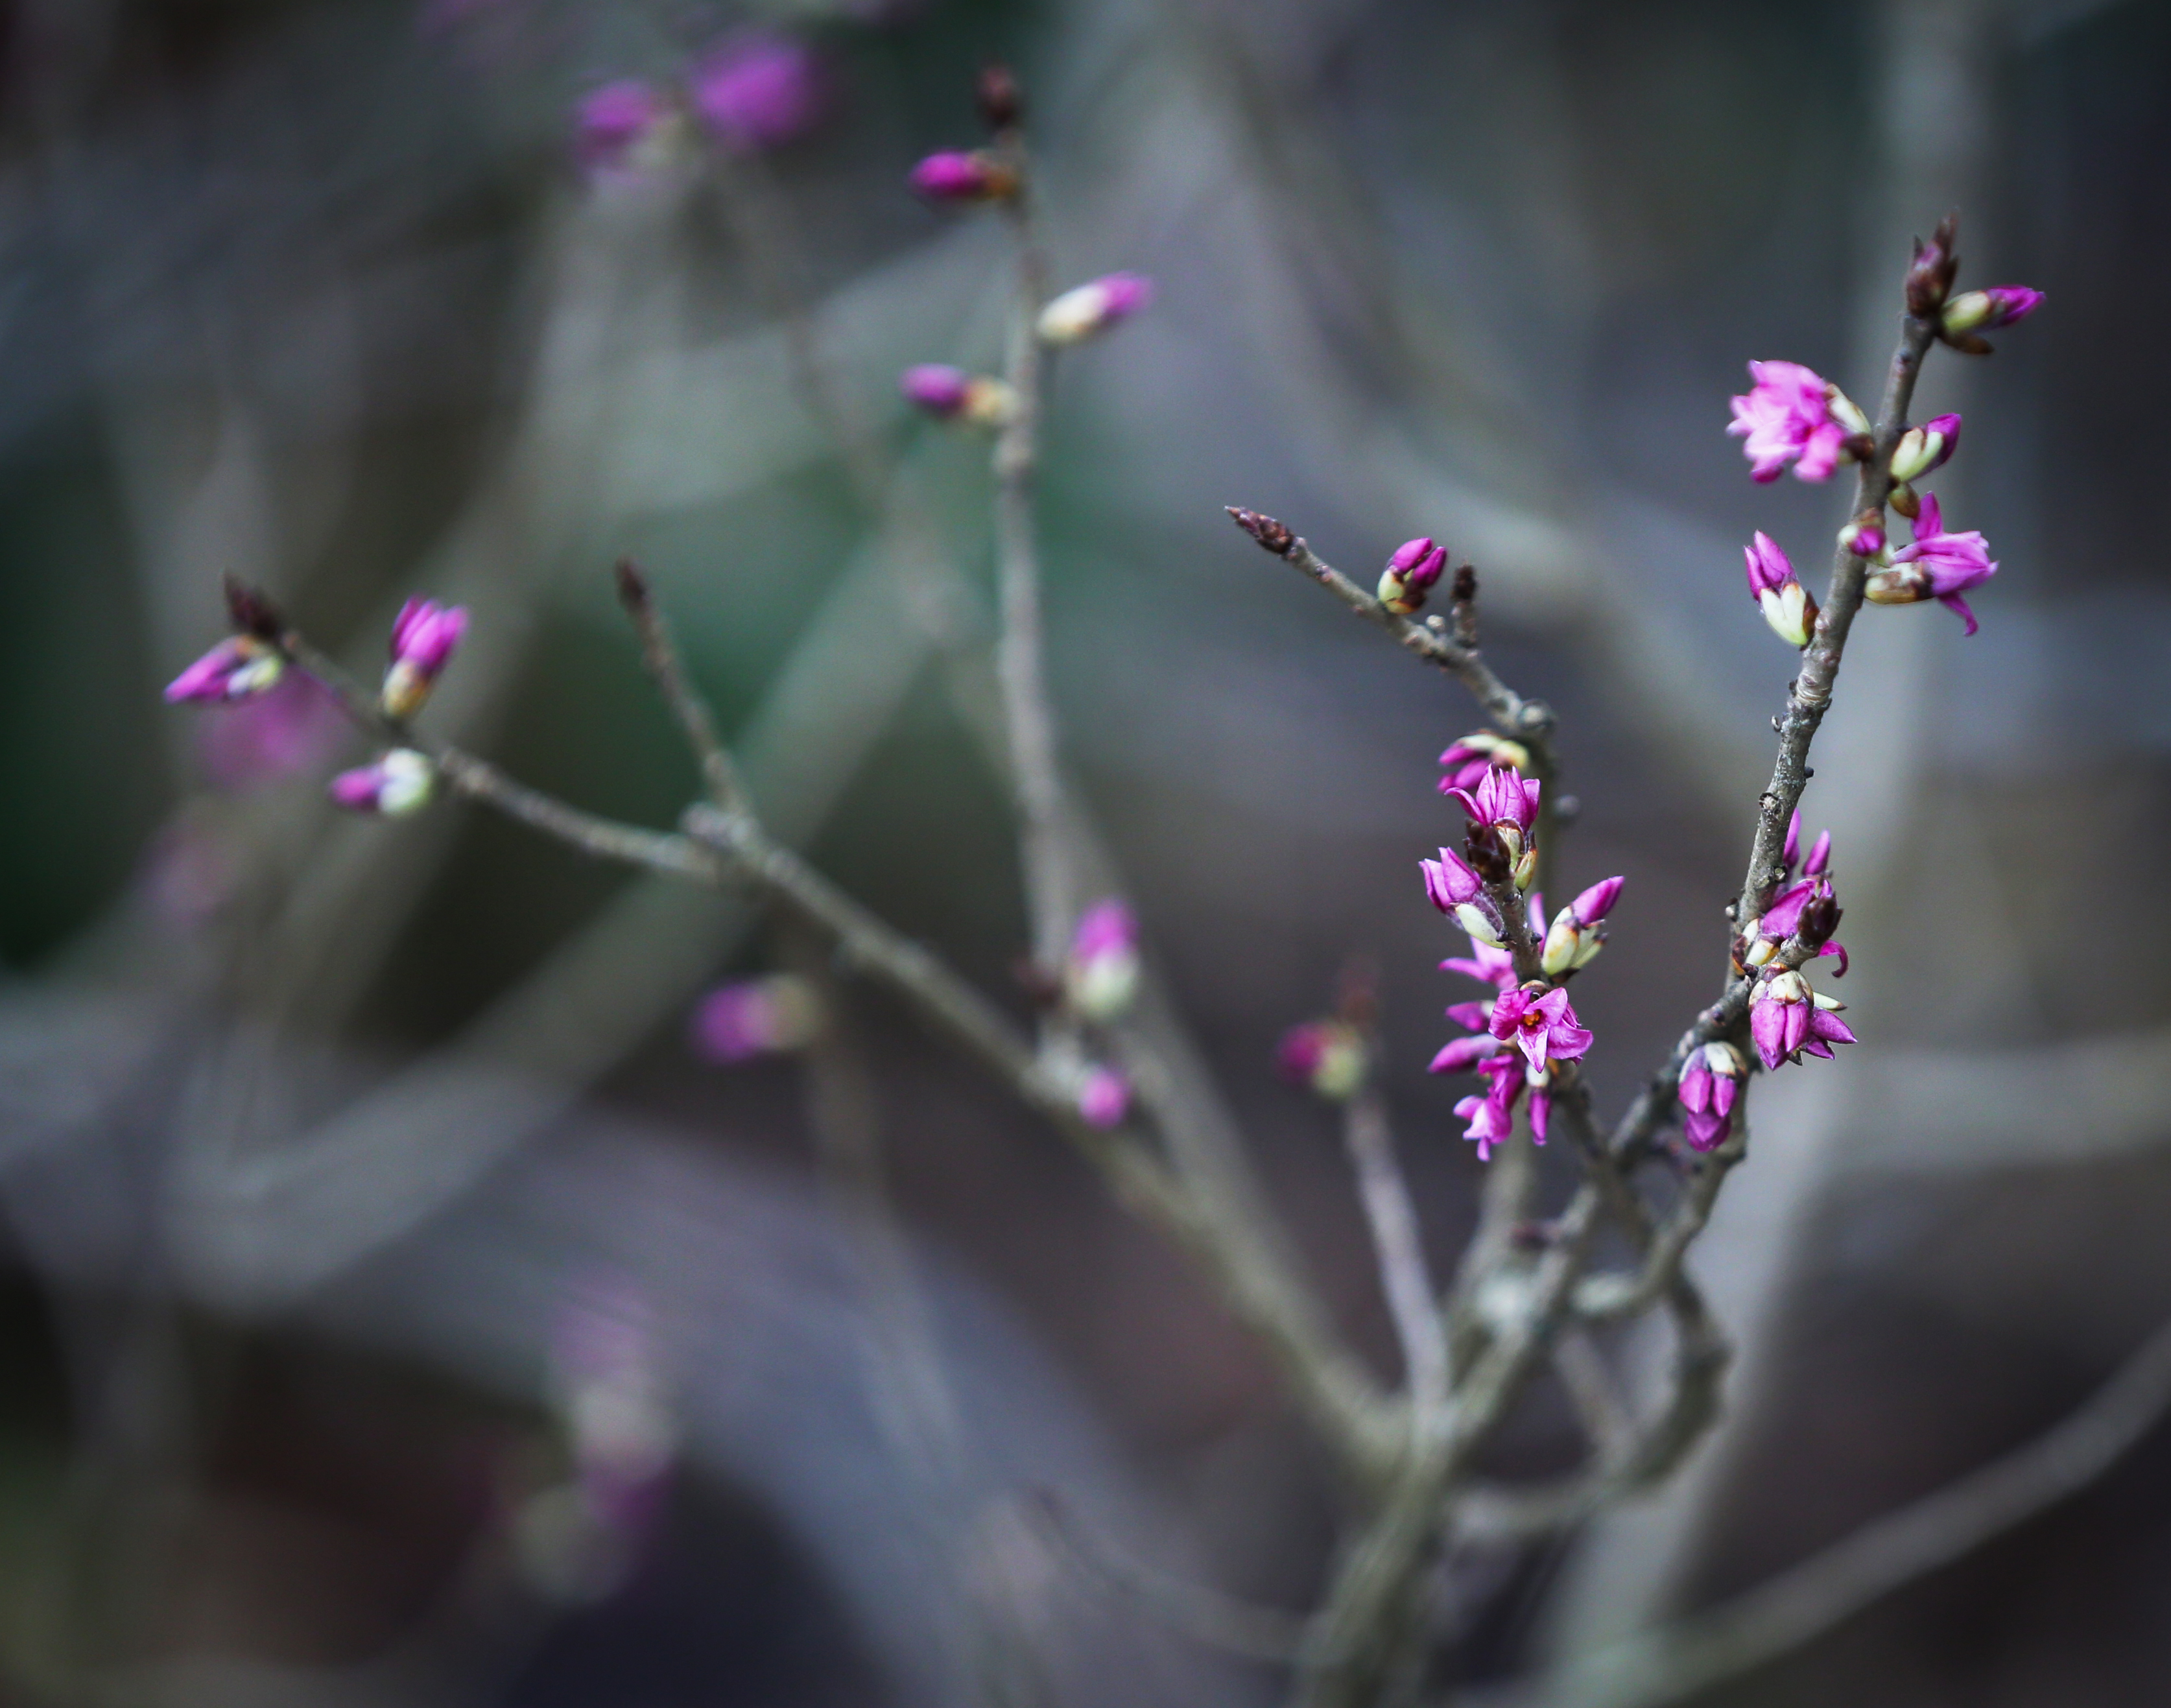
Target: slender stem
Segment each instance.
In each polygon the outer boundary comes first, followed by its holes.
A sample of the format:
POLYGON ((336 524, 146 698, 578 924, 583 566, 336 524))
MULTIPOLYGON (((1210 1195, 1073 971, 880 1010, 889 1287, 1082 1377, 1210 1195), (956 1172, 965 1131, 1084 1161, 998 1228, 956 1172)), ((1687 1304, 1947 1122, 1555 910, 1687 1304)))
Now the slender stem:
POLYGON ((637 565, 625 558, 616 565, 615 576, 619 598, 635 630, 646 667, 665 702, 678 722, 700 767, 706 794, 713 805, 726 811, 744 807, 748 802, 733 761, 717 732, 712 712, 687 673, 667 619, 637 565))
POLYGON ((1418 1223, 1396 1155, 1383 1098, 1369 1086, 1349 1100, 1345 1112, 1344 1137, 1373 1239, 1382 1286, 1396 1331, 1411 1398, 1413 1427, 1423 1432, 1434 1427, 1448 1405, 1449 1371, 1445 1333, 1423 1251, 1418 1223))

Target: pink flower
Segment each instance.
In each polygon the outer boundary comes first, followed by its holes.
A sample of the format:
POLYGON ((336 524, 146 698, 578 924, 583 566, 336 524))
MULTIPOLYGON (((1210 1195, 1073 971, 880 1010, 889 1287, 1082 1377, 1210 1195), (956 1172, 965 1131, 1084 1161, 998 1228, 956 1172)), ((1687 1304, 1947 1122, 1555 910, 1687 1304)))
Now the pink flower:
POLYGON ((1513 953, 1501 946, 1471 939, 1471 958, 1450 958, 1439 963, 1440 970, 1461 972, 1503 991, 1516 984, 1513 953))
MULTIPOLYGON (((1493 1147, 1506 1141, 1512 1132, 1514 1106, 1524 1090, 1524 1079, 1511 1055, 1503 1052, 1480 1065, 1479 1071, 1491 1081, 1485 1094, 1464 1097, 1455 1104, 1454 1114, 1468 1123, 1463 1137, 1477 1144, 1480 1161, 1488 1161, 1493 1147)), ((1535 1133, 1541 1143, 1544 1135, 1535 1133)))
POLYGON ((1451 1041, 1439 1050, 1429 1064, 1429 1073, 1446 1074, 1470 1070, 1499 1053, 1504 1047, 1488 1032, 1482 1031, 1451 1041))
POLYGON ((1514 1044, 1522 1050, 1532 1070, 1544 1070, 1552 1060, 1572 1060, 1586 1053, 1592 1041, 1592 1033, 1579 1026, 1565 989, 1525 987, 1503 993, 1493 1006, 1488 1028, 1495 1038, 1514 1044))
POLYGON ((434 786, 434 768, 426 755, 408 748, 395 748, 384 752, 372 764, 341 773, 333 779, 329 790, 334 802, 349 810, 388 817, 403 817, 418 811, 429 800, 434 786))
POLYGON ((1319 1095, 1334 1100, 1346 1100, 1361 1089, 1369 1068, 1369 1054, 1363 1035, 1345 1021, 1323 1019, 1299 1024, 1285 1033, 1276 1048, 1277 1068, 1287 1080, 1308 1087, 1319 1095))
POLYGON ((1745 437, 1744 449, 1752 463, 1752 477, 1761 483, 1773 480, 1792 462, 1798 479, 1821 482, 1833 473, 1850 431, 1860 430, 1835 416, 1836 389, 1815 372, 1799 364, 1779 361, 1749 362, 1754 384, 1750 391, 1730 399, 1734 420, 1727 431, 1745 437))
POLYGON ((265 693, 278 684, 285 671, 285 660, 275 648, 250 634, 229 635, 189 667, 163 690, 168 703, 230 704, 265 693))
POLYGON ((1732 1115, 1746 1068, 1737 1052, 1722 1041, 1704 1046, 1691 1055, 1681 1076, 1677 1096, 1683 1113, 1683 1135, 1693 1149, 1707 1153, 1723 1143, 1730 1132, 1732 1115))
POLYGON ((1488 731, 1477 731, 1459 739, 1440 754, 1439 763, 1446 771, 1439 785, 1441 794, 1476 790, 1491 768, 1504 765, 1523 769, 1530 764, 1528 751, 1522 745, 1488 731))
POLYGON ((1587 889, 1557 915, 1543 935, 1541 965, 1547 977, 1555 977, 1585 966, 1602 948, 1605 936, 1601 923, 1616 902, 1626 878, 1616 875, 1587 889))
POLYGON ((805 133, 819 118, 826 94, 820 65, 806 43, 780 32, 755 29, 738 35, 716 47, 695 67, 691 81, 691 105, 706 128, 726 146, 746 151, 779 147, 805 133))
POLYGON ((1044 306, 1036 321, 1037 335, 1044 342, 1057 345, 1074 345, 1103 331, 1136 313, 1150 303, 1155 292, 1152 280, 1135 272, 1117 272, 1064 292, 1044 306))
POLYGON ((1064 989, 1070 1008, 1083 1018, 1100 1023, 1112 1020, 1128 1009, 1135 995, 1142 968, 1137 950, 1137 923, 1129 908, 1119 900, 1106 899, 1086 909, 1075 930, 1064 970, 1064 989))
POLYGON ((1869 576, 1864 596, 1875 603, 1900 604, 1935 598, 1963 618, 1968 636, 1975 634, 1980 625, 1962 594, 1992 576, 1999 565, 1989 557, 1986 539, 1978 530, 1951 534, 1943 531, 1941 508, 1934 494, 1924 493, 1915 523, 1913 543, 1892 554, 1891 566, 1869 576))
POLYGON ((690 1023, 690 1039, 696 1052, 712 1061, 727 1065, 801 1048, 819 1034, 823 1020, 819 996, 807 981, 795 975, 778 974, 724 985, 710 993, 695 1008, 690 1023))
POLYGON ((1768 970, 1750 1001, 1750 1035, 1766 1069, 1774 1070, 1784 1061, 1798 1061, 1803 1053, 1831 1058, 1832 1043, 1853 1043, 1857 1040, 1832 1009, 1838 1006, 1816 995, 1801 972, 1782 969, 1768 970))
POLYGON ((1123 1074, 1107 1067, 1096 1065, 1087 1070, 1080 1084, 1077 1099, 1078 1112, 1087 1123, 1098 1128, 1111 1129, 1121 1124, 1128 1111, 1131 1096, 1130 1084, 1123 1074))
POLYGON ((1758 530, 1744 553, 1750 592, 1772 629, 1789 644, 1798 648, 1807 646, 1819 615, 1815 602, 1798 581, 1786 554, 1768 535, 1758 530))
POLYGON ((404 720, 419 711, 460 641, 469 622, 464 608, 442 606, 434 601, 415 597, 406 601, 394 624, 389 646, 391 662, 383 685, 379 705, 387 717, 404 720))
POLYGON ((922 364, 907 369, 899 380, 903 396, 918 409, 941 420, 959 420, 983 427, 1000 427, 1015 416, 1016 399, 1010 386, 1000 379, 972 374, 962 369, 945 364, 922 364))
POLYGON ((602 176, 633 175, 662 164, 670 153, 670 137, 679 115, 669 96, 642 80, 629 78, 610 82, 593 90, 576 107, 575 155, 586 171, 602 176))
POLYGON ((978 152, 939 152, 923 158, 913 169, 909 179, 913 189, 923 197, 934 201, 958 202, 989 201, 1012 195, 1019 186, 1013 169, 992 154, 978 152))
POLYGON ((1445 570, 1446 551, 1427 536, 1407 541, 1391 554, 1379 580, 1376 592, 1380 602, 1396 614, 1409 615, 1421 608, 1429 588, 1437 583, 1445 570))
POLYGON ((1459 800, 1473 823, 1491 824, 1504 832, 1515 833, 1512 847, 1518 854, 1536 817, 1541 785, 1536 779, 1526 779, 1513 767, 1497 767, 1488 771, 1474 790, 1448 787, 1441 791, 1459 800))

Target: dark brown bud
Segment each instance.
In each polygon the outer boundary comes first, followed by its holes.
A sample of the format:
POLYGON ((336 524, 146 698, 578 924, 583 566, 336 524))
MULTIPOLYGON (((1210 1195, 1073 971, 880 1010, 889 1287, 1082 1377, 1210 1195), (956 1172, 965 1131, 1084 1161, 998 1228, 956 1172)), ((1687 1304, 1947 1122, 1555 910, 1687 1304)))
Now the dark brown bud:
POLYGON ((1473 565, 1465 563, 1455 570, 1451 585, 1451 599, 1455 604, 1466 604, 1474 600, 1477 593, 1478 578, 1473 565))
POLYGON ((1024 104, 1021 85, 1007 65, 993 62, 982 68, 976 83, 976 100, 982 118, 991 130, 999 132, 1016 127, 1023 118, 1024 104))
POLYGON ((1257 511, 1236 506, 1225 506, 1227 512, 1239 527, 1250 535, 1263 549, 1277 555, 1287 556, 1295 542, 1293 532, 1281 522, 1257 511))
POLYGON ((1843 912, 1832 894, 1827 891, 1814 897, 1803 907, 1797 923, 1796 935, 1804 945, 1820 949, 1835 934, 1843 912))
POLYGON ((1513 869, 1513 861, 1498 830, 1491 823, 1471 825, 1466 837, 1466 854, 1471 865, 1488 884, 1496 885, 1508 881, 1513 869))
POLYGON ((1910 315, 1926 319, 1943 308, 1957 274, 1959 260, 1955 248, 1958 215, 1949 213, 1938 225, 1927 244, 1916 238, 1914 256, 1906 278, 1906 301, 1910 315))
POLYGON ((1479 580, 1473 565, 1465 564, 1455 570, 1450 589, 1450 608, 1453 613, 1455 639, 1465 647, 1474 647, 1478 640, 1476 602, 1479 580))
POLYGON ((230 574, 224 578, 223 589, 231 621, 236 631, 275 644, 287 632, 288 626, 283 614, 265 593, 230 574))
POLYGON ((644 575, 637 564, 630 558, 621 558, 614 565, 614 577, 618 596, 623 606, 630 612, 637 613, 646 609, 650 602, 651 592, 644 575))
POLYGON ((1011 970, 1015 981, 1035 1009, 1050 1011, 1057 1007, 1063 995, 1062 982, 1057 975, 1032 960, 1021 958, 1013 963, 1011 970))

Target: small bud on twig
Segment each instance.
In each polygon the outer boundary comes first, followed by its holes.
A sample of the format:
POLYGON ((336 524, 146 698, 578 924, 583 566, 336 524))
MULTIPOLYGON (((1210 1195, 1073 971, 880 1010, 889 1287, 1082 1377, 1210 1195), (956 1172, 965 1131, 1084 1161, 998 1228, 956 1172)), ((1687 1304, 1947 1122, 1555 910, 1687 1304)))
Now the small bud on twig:
POLYGON ((1949 213, 1939 223, 1927 244, 1918 238, 1915 241, 1914 258, 1906 275, 1905 290, 1908 313, 1918 319, 1927 319, 1944 305, 1957 273, 1959 260, 1956 252, 1957 213, 1949 213))
POLYGON ((1287 557, 1295 543, 1294 532, 1278 520, 1249 509, 1235 506, 1224 506, 1234 522, 1263 549, 1277 555, 1287 557))
POLYGON ((265 593, 229 573, 224 577, 223 588, 230 618, 237 632, 263 640, 276 642, 287 631, 288 626, 283 614, 265 593))
POLYGON ((982 118, 990 130, 998 133, 1017 126, 1024 115, 1024 101, 1020 83, 1009 67, 997 61, 984 66, 978 77, 975 88, 976 103, 982 118))
POLYGON ((1478 588, 1478 577, 1473 565, 1465 563, 1455 570, 1451 584, 1450 603, 1455 638, 1464 647, 1473 647, 1478 643, 1476 602, 1478 588))

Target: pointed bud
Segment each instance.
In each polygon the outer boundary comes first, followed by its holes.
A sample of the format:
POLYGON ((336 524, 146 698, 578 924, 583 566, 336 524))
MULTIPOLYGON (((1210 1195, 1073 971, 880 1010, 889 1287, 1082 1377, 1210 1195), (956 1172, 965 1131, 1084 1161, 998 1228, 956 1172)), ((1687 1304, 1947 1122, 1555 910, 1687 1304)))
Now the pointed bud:
POLYGON ((935 201, 961 203, 1005 199, 1016 194, 1021 184, 1014 167, 994 154, 982 151, 949 151, 929 155, 913 169, 909 179, 912 188, 924 198, 935 201))
POLYGON ((937 419, 957 420, 975 426, 995 430, 1008 425, 1016 415, 1016 394, 1005 382, 991 377, 973 375, 945 364, 922 364, 907 370, 899 381, 902 393, 914 405, 937 419))
POLYGON ((1447 553, 1428 536, 1407 541, 1391 555, 1378 582, 1377 597, 1387 608, 1398 614, 1409 615, 1422 607, 1428 590, 1439 580, 1445 570, 1447 553))
POLYGON ((1614 875, 1590 886, 1579 895, 1571 904, 1570 911, 1579 924, 1586 927, 1596 924, 1611 912, 1625 884, 1625 875, 1614 875))
POLYGON ((1954 297, 1945 308, 1940 329, 1949 336, 2011 325, 2031 314, 2044 301, 2045 293, 2028 286, 2002 286, 1969 292, 1954 297))
POLYGON ((411 597, 404 605, 394 624, 389 647, 391 661, 381 689, 380 709, 388 718, 403 721, 419 711, 464 634, 469 618, 464 608, 447 608, 432 600, 411 597))
POLYGON ((1911 522, 1918 517, 1920 509, 1920 498, 1911 487, 1903 484, 1895 486, 1889 496, 1889 502, 1896 512, 1911 522))
POLYGON ((264 694, 277 685, 285 673, 285 658, 277 650, 250 634, 229 636, 194 662, 165 688, 163 696, 169 704, 230 704, 264 694))
POLYGON ((1827 383, 1825 391, 1827 409, 1832 419, 1841 426, 1850 438, 1870 436, 1873 433, 1873 425, 1859 407, 1835 384, 1827 383))
POLYGON ((411 749, 394 748, 380 756, 373 764, 339 774, 331 783, 330 791, 335 802, 350 810, 390 817, 403 817, 418 811, 427 803, 433 790, 435 770, 426 755, 411 749))
POLYGON ((1813 597, 1797 580, 1776 591, 1758 595, 1759 608, 1771 629, 1788 644, 1798 649, 1807 647, 1817 622, 1819 609, 1813 597))
POLYGON ((1927 319, 1944 304, 1957 272, 1959 259, 1955 251, 1956 217, 1949 214, 1939 224, 1928 244, 1916 239, 1914 256, 1906 279, 1905 291, 1908 313, 1917 319, 1927 319))
POLYGON ((1236 506, 1224 506, 1231 519, 1264 549, 1276 555, 1286 556, 1295 546, 1295 538, 1292 530, 1277 519, 1250 509, 1236 506))
POLYGON ((1961 416, 1948 413, 1903 433, 1895 450, 1890 469, 1895 482, 1909 483, 1942 466, 1959 447, 1961 416))
POLYGON ((1438 860, 1421 860, 1420 865, 1428 897, 1442 913, 1450 913, 1462 904, 1477 899, 1483 891, 1483 881, 1478 872, 1453 851, 1443 846, 1438 860))
POLYGON ((1535 847, 1524 849, 1515 858, 1512 870, 1514 881, 1520 891, 1527 891, 1535 881, 1537 869, 1537 854, 1535 847))
POLYGON ((1037 320, 1037 331, 1043 342, 1059 346, 1078 343, 1106 329, 1140 310, 1150 302, 1154 289, 1151 280, 1140 274, 1120 271, 1083 284, 1055 297, 1043 308, 1037 320))
POLYGON ((1813 877, 1823 875, 1829 866, 1832 843, 1831 833, 1828 829, 1820 833, 1803 868, 1804 876, 1813 877))

